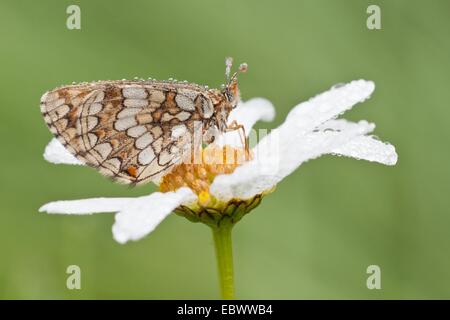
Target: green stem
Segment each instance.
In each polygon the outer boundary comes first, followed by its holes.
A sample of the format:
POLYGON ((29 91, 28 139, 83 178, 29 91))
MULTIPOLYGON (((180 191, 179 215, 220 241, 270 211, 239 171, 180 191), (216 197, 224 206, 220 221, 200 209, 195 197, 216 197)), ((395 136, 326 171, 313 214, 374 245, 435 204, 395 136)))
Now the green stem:
POLYGON ((213 232, 213 236, 215 244, 215 249, 218 267, 219 277, 221 292, 222 299, 227 300, 234 299, 234 282, 233 265, 232 244, 231 233, 233 225, 229 222, 225 220, 218 226, 212 228, 213 232))

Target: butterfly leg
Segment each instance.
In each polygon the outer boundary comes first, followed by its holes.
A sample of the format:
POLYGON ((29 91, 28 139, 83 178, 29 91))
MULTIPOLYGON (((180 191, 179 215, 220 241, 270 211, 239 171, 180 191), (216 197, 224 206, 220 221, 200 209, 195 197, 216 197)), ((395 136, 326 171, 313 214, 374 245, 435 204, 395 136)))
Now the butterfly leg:
POLYGON ((239 124, 238 124, 236 120, 233 120, 229 126, 227 127, 226 131, 232 131, 239 130, 239 136, 242 144, 245 148, 245 154, 246 160, 248 160, 249 150, 248 139, 247 141, 245 129, 243 125, 239 124))

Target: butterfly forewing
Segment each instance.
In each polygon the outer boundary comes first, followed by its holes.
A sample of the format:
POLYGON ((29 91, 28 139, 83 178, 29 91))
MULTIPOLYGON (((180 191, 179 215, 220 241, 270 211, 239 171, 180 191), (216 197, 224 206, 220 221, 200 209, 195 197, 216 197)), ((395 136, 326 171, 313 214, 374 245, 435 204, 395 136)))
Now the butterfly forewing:
POLYGON ((41 99, 41 110, 45 120, 51 131, 66 148, 82 162, 96 168, 103 174, 125 183, 141 184, 151 181, 156 182, 183 158, 183 154, 190 146, 195 121, 202 121, 207 128, 214 111, 213 105, 204 87, 188 84, 161 83, 155 82, 109 81, 62 87, 46 93, 41 99))

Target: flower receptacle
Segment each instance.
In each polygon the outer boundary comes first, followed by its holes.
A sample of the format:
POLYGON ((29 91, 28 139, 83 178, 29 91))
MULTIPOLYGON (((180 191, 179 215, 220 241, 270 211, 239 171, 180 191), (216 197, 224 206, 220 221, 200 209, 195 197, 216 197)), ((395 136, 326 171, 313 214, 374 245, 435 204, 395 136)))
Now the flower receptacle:
POLYGON ((235 199, 225 202, 219 201, 211 195, 210 195, 206 206, 202 205, 202 201, 199 195, 199 200, 191 205, 180 205, 175 211, 175 213, 188 219, 193 222, 201 222, 213 228, 218 228, 221 224, 226 223, 233 225, 242 219, 242 217, 258 206, 261 202, 264 195, 260 194, 246 200, 235 199))

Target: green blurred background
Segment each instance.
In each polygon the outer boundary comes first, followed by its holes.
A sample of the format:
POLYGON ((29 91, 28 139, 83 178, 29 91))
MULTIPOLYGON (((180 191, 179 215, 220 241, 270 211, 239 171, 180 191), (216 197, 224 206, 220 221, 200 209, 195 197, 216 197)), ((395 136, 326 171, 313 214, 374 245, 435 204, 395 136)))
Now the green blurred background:
POLYGON ((134 196, 147 194, 157 189, 150 185, 132 189, 111 182, 89 168, 49 164, 43 160, 42 153, 51 136, 40 114, 39 98, 47 89, 72 82, 140 77, 185 79, 215 87, 223 82, 224 56, 233 56, 236 62, 248 62, 249 70, 240 80, 243 99, 262 96, 272 100, 277 110, 276 121, 258 126, 272 128, 281 123, 291 107, 337 83, 362 78, 374 80, 377 86, 373 98, 346 114, 350 120, 366 119, 377 123, 376 135, 396 145, 400 162, 394 167, 328 156, 307 163, 281 183, 273 194, 234 229, 234 245, 237 299, 387 298, 450 298, 450 201, 449 192, 450 44, 450 1, 415 1, 312 0, 304 1, 21 1, 3 0, 0 4, 0 111, 2 144, 0 163, 0 298, 152 298, 219 298, 216 268, 211 234, 209 228, 172 215, 142 241, 119 246, 112 238, 113 214, 86 216, 48 216, 36 210, 47 201, 102 196, 134 196), (72 264, 80 265, 82 272, 82 290, 66 290, 66 267, 72 264), (382 273, 382 290, 366 289, 366 267, 373 264, 380 265, 382 273), (368 4, 379 4, 382 15, 382 30, 366 29, 368 4), (67 30, 66 9, 71 3, 81 6, 81 30, 67 30))

